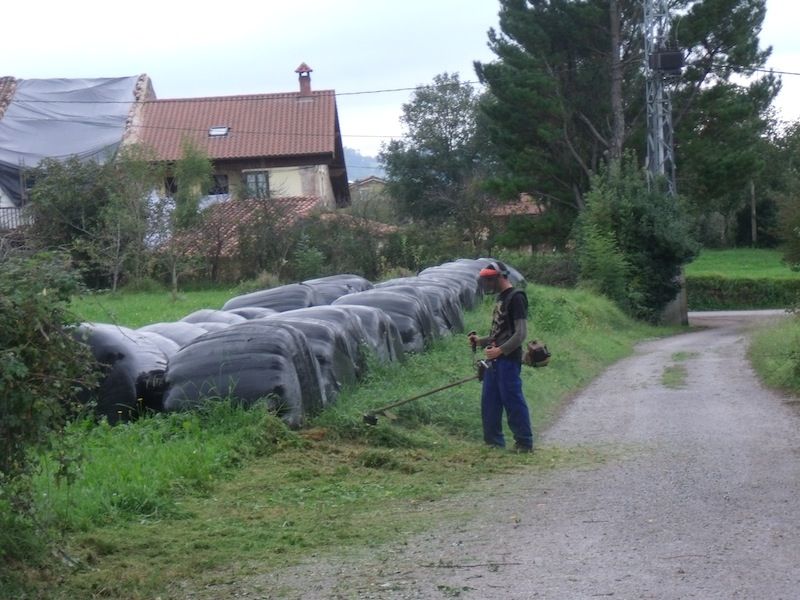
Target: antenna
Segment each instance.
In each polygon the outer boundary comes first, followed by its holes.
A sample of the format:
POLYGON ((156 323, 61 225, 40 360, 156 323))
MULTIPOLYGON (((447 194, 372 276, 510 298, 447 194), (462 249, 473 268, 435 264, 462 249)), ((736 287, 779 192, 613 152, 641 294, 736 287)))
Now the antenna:
POLYGON ((644 0, 644 26, 647 123, 647 150, 646 167, 651 179, 658 176, 665 177, 670 195, 676 195, 671 96, 667 81, 679 77, 683 66, 683 56, 680 51, 669 47, 670 19, 668 0, 644 0))

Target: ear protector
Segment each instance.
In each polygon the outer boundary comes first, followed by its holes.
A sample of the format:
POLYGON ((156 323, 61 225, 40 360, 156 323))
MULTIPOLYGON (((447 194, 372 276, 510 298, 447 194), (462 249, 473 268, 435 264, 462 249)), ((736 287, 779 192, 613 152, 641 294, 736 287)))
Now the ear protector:
POLYGON ((505 264, 499 261, 498 261, 487 264, 479 273, 479 277, 487 277, 485 278, 501 276, 505 278, 509 278, 509 271, 505 264))

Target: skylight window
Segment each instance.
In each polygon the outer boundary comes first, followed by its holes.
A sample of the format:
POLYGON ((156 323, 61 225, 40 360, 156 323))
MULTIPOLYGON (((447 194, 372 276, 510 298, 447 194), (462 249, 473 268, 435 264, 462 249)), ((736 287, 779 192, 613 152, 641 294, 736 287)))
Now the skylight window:
POLYGON ((208 137, 223 137, 227 136, 230 131, 230 126, 211 126, 208 131, 208 137))

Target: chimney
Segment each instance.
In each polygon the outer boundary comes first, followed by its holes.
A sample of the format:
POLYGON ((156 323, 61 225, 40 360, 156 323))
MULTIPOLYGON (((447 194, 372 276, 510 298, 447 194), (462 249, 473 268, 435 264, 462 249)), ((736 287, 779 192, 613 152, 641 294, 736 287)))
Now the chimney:
POLYGON ((313 70, 304 62, 299 65, 295 71, 297 73, 300 87, 300 97, 306 97, 311 96, 311 83, 310 74, 313 70))

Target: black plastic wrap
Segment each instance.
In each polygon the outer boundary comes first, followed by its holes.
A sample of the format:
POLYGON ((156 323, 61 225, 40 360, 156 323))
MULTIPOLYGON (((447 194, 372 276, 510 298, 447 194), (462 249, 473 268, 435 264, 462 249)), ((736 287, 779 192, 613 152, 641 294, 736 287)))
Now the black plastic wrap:
POLYGON ((392 319, 400 332, 403 343, 403 347, 406 352, 423 352, 426 347, 435 337, 433 313, 423 300, 417 295, 392 291, 374 289, 346 295, 334 301, 333 306, 348 305, 364 305, 379 308, 388 314, 392 319))
POLYGON ((236 308, 226 311, 243 317, 248 320, 250 320, 265 317, 278 312, 276 310, 262 307, 243 307, 239 308, 236 308))
POLYGON ((391 317, 384 311, 377 307, 362 305, 340 305, 339 308, 358 318, 367 336, 365 341, 367 346, 374 354, 378 361, 382 363, 397 362, 404 360, 404 348, 401 334, 391 317))
POLYGON ((137 416, 142 409, 161 411, 164 386, 164 375, 167 364, 167 357, 150 339, 136 331, 115 325, 83 323, 73 330, 76 338, 86 343, 100 366, 102 377, 98 388, 82 395, 85 400, 95 400, 95 413, 106 417, 112 423, 137 416))
POLYGON ((458 267, 448 268, 444 266, 426 268, 421 272, 418 277, 423 280, 430 280, 434 282, 450 285, 458 294, 461 305, 464 310, 470 310, 476 307, 482 296, 477 279, 477 271, 473 274, 472 270, 462 267, 458 267))
POLYGON ((218 331, 223 330, 231 326, 229 324, 216 321, 210 322, 196 322, 192 324, 202 329, 206 332, 214 332, 218 331))
POLYGON ((166 375, 167 391, 164 400, 164 408, 171 411, 191 409, 201 404, 206 397, 232 397, 248 407, 263 397, 270 409, 275 412, 291 427, 300 427, 306 418, 319 412, 326 403, 319 365, 304 334, 298 329, 287 324, 260 319, 255 319, 201 336, 179 351, 170 362, 166 375))
POLYGON ((147 331, 135 330, 141 335, 153 342, 164 354, 168 362, 174 354, 180 349, 180 345, 174 341, 166 337, 152 331, 147 331))
POLYGON ((402 341, 399 331, 389 316, 381 310, 373 307, 352 305, 354 306, 320 306, 281 313, 285 315, 320 319, 339 325, 347 335, 351 355, 357 357, 356 368, 357 375, 361 377, 366 367, 366 359, 362 350, 362 345, 373 352, 378 361, 384 363, 400 360, 403 355, 402 341))
POLYGON ((232 298, 224 304, 223 310, 227 310, 244 307, 258 307, 269 308, 281 312, 325 304, 319 298, 313 287, 302 284, 289 284, 232 298))
POLYGON ((365 278, 351 274, 342 274, 340 275, 335 275, 303 281, 302 283, 315 289, 317 293, 320 304, 330 304, 339 297, 351 293, 368 290, 373 288, 373 284, 365 278))
POLYGON ((342 324, 297 314, 296 313, 314 308, 291 312, 295 314, 279 313, 262 319, 269 322, 274 321, 287 324, 298 329, 304 333, 318 362, 324 385, 327 403, 334 403, 343 387, 355 384, 357 377, 357 364, 359 360, 358 355, 351 354, 351 345, 348 339, 348 334, 342 324))
POLYGON ((194 324, 179 321, 177 322, 160 322, 141 327, 136 331, 145 332, 153 332, 172 340, 182 347, 188 344, 196 338, 207 333, 206 330, 194 324))
POLYGON ((222 323, 230 325, 246 321, 246 317, 228 311, 208 309, 200 309, 180 319, 181 321, 196 324, 212 322, 222 323))
POLYGON ((451 284, 418 277, 405 277, 386 281, 376 285, 374 289, 401 289, 405 286, 409 286, 421 291, 432 308, 433 313, 440 336, 462 332, 464 328, 463 312, 458 292, 451 284))

